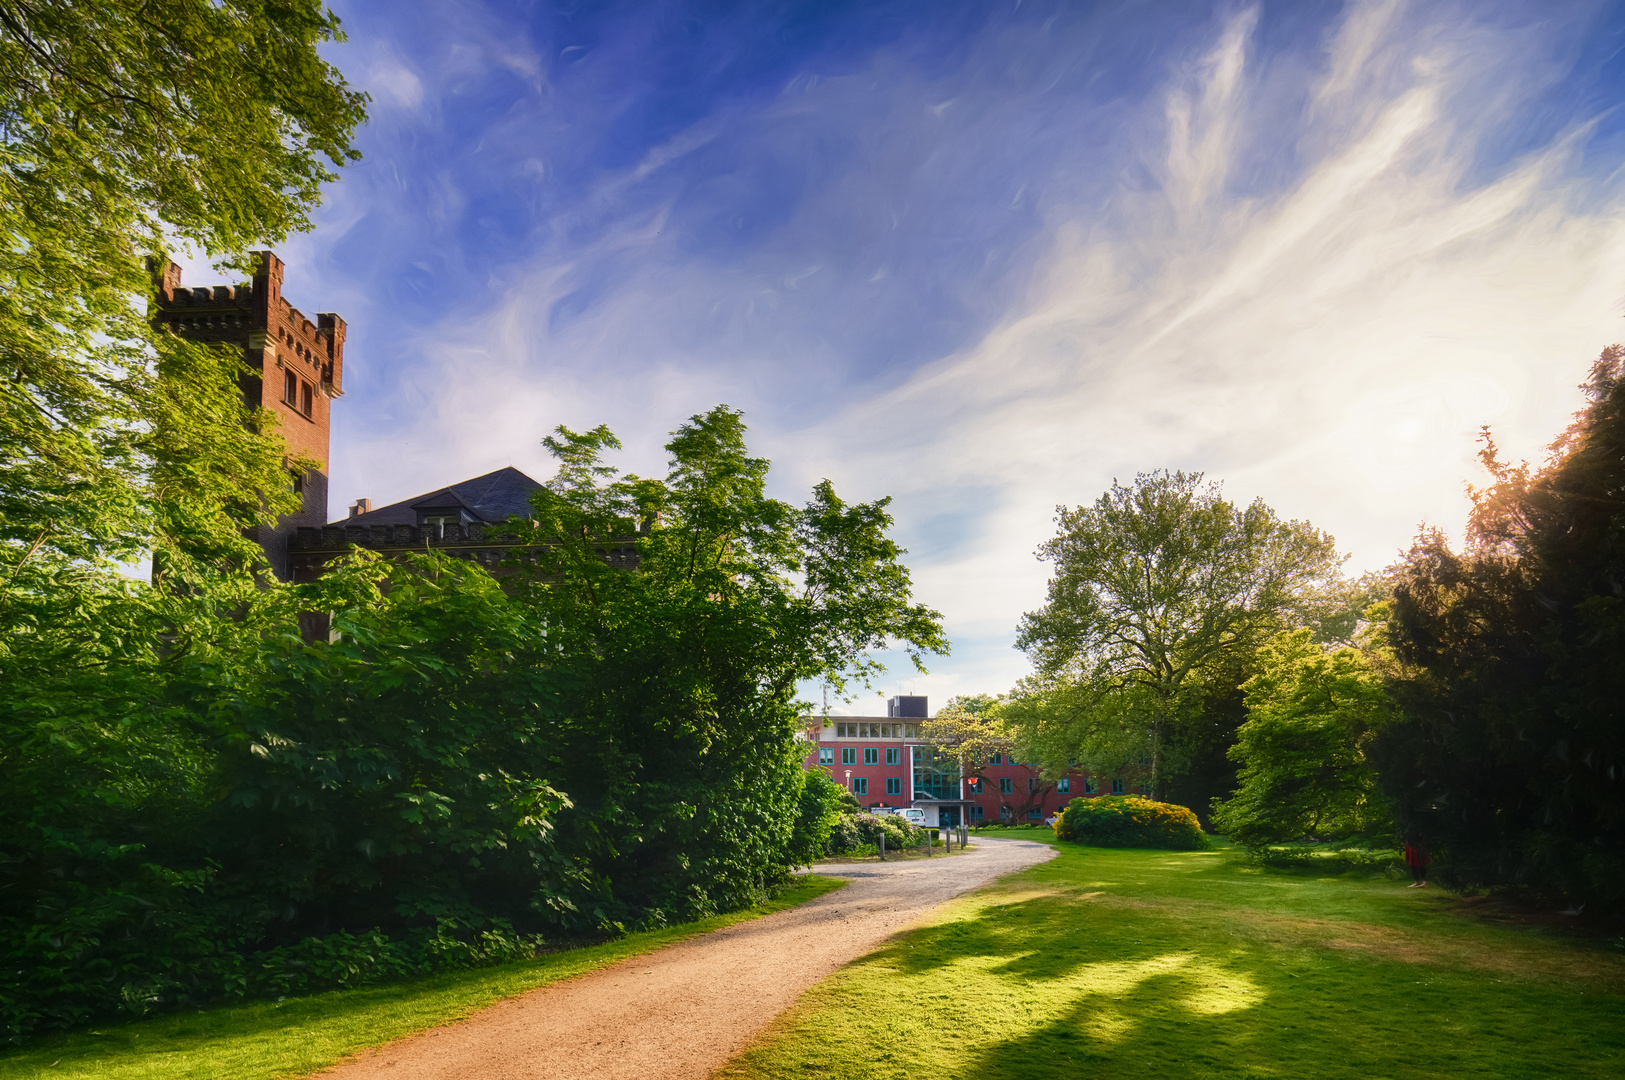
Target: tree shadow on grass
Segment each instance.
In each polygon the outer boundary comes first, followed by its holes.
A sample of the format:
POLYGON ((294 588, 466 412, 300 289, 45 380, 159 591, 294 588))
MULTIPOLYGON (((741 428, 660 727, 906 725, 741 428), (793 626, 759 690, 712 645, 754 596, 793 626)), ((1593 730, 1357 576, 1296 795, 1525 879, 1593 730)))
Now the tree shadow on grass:
POLYGON ((931 1001, 963 1027, 966 1056, 955 1061, 952 1075, 981 1078, 1046 1078, 1086 1069, 1096 1076, 1220 1077, 1435 1076, 1452 1070, 1497 1076, 1545 1076, 1559 1060, 1572 1075, 1624 1076, 1625 999, 1554 984, 1535 985, 1481 970, 1344 952, 1309 941, 1286 944, 1228 932, 1223 921, 1208 922, 1113 904, 1099 908, 1099 918, 1080 918, 1072 902, 1090 895, 1056 890, 983 905, 958 922, 923 928, 873 958, 905 975, 926 975, 931 1001), (1006 1005, 989 1024, 978 1006, 959 1007, 954 999, 1006 1005))

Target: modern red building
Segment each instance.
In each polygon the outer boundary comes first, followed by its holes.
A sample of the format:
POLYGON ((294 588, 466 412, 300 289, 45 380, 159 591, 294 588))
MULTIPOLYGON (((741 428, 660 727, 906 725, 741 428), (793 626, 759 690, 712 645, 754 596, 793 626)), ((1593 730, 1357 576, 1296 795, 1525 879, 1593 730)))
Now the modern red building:
POLYGON ((860 804, 873 807, 923 808, 929 825, 1002 821, 1011 823, 1042 822, 1063 809, 1074 797, 1139 792, 1137 777, 1096 778, 1086 771, 1069 772, 1057 781, 1044 780, 1038 768, 998 755, 963 772, 955 758, 941 754, 921 737, 921 726, 928 717, 927 700, 924 696, 901 696, 890 699, 887 717, 807 717, 807 738, 814 744, 805 760, 806 769, 821 769, 853 794, 860 804))

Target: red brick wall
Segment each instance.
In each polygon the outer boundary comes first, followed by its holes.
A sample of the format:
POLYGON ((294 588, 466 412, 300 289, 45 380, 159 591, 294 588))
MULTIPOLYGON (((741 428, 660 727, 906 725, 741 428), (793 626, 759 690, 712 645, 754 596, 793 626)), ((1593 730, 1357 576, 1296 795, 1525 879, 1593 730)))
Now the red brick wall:
MULTIPOLYGON (((912 805, 910 754, 915 743, 884 739, 842 738, 816 742, 820 735, 832 735, 833 728, 823 728, 815 721, 808 725, 807 738, 817 743, 804 759, 804 767, 810 770, 819 768, 849 790, 860 779, 868 781, 868 794, 854 794, 861 804, 907 807, 912 805), (899 778, 901 794, 886 794, 886 779, 899 778), (899 749, 899 762, 888 765, 885 752, 888 747, 899 749), (829 764, 821 764, 819 750, 832 750, 834 761, 829 764), (864 750, 876 749, 877 764, 866 764, 864 750), (842 750, 853 749, 854 762, 843 762, 842 750)), ((1091 775, 1085 771, 1069 771, 1066 777, 1070 790, 1064 792, 1053 782, 1041 780, 1038 770, 1006 760, 996 764, 987 764, 972 774, 982 781, 980 792, 967 789, 964 797, 981 808, 985 820, 1001 820, 1001 811, 1009 811, 1002 819, 1020 823, 1045 819, 1058 812, 1074 798, 1087 797, 1086 784, 1091 775), (1001 791, 1000 779, 1010 779, 1013 792, 1005 793, 1001 791), (1028 790, 1029 779, 1039 781, 1038 791, 1028 790), (1036 808, 1038 818, 1027 816, 1036 808)), ((1099 779, 1097 794, 1111 793, 1110 777, 1099 779)), ((1125 783, 1126 791, 1138 791, 1137 780, 1125 783)))
POLYGON ((271 251, 255 253, 259 264, 253 281, 247 285, 191 288, 182 285, 180 268, 172 263, 154 267, 155 297, 152 322, 194 341, 234 343, 243 349, 246 363, 258 374, 244 379, 245 400, 270 411, 277 419, 291 458, 299 455, 315 461, 316 467, 303 476, 303 510, 280 520, 274 529, 263 530, 259 539, 279 577, 287 579, 290 572, 286 539, 300 526, 321 526, 328 521, 327 493, 331 402, 342 394, 343 352, 347 325, 334 313, 321 313, 313 321, 282 297, 284 263, 271 251), (285 401, 285 373, 295 375, 293 402, 285 401))

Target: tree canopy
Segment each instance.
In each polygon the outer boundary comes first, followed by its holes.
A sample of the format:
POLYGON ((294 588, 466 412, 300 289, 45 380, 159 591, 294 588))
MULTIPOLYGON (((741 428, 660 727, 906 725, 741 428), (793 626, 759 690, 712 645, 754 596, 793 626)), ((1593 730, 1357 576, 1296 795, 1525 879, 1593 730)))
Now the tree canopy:
MULTIPOLYGON (((740 414, 720 406, 674 431, 664 478, 622 477, 601 458, 618 444, 606 429, 550 436, 561 469, 513 531, 526 544, 502 584, 480 567, 426 552, 397 562, 358 552, 309 585, 265 587, 214 619, 191 595, 176 610, 212 632, 169 630, 153 603, 104 603, 125 642, 94 665, 38 672, 0 707, 0 784, 12 796, 0 804, 0 941, 26 974, 22 994, 0 1016, 11 1033, 264 991, 320 939, 347 971, 429 970, 447 950, 476 958, 533 948, 538 934, 560 937, 688 919, 754 902, 822 853, 840 789, 803 771, 797 683, 862 679, 877 671, 869 650, 898 644, 918 657, 946 650, 936 613, 915 603, 883 502, 848 505, 824 482, 801 507, 766 497, 767 461, 749 455, 740 414), (332 612, 333 640, 302 640, 298 611, 332 612)), ((311 971, 299 987, 327 986, 311 971)))
POLYGON ((1383 678, 1362 650, 1346 647, 1328 651, 1313 641, 1310 629, 1281 633, 1260 651, 1260 671, 1245 684, 1247 716, 1228 755, 1242 765, 1235 794, 1213 810, 1216 826, 1233 840, 1253 847, 1293 840, 1376 834, 1385 838, 1391 828, 1391 809, 1378 790, 1376 776, 1365 756, 1365 745, 1386 724, 1392 706, 1383 678))
MULTIPOLYGON (((245 522, 212 520, 209 499, 192 499, 193 511, 167 515, 163 507, 201 481, 208 497, 249 517, 275 515, 281 447, 217 438, 186 423, 192 419, 269 431, 266 415, 245 415, 215 391, 236 386, 238 359, 149 331, 138 302, 150 289, 142 259, 176 242, 240 265, 248 248, 305 228, 333 167, 357 157, 349 141, 366 103, 318 53, 318 45, 343 38, 336 18, 319 3, 300 0, 268 5, 250 0, 0 0, 0 342, 0 573, 9 581, 23 560, 47 564, 128 560, 171 542, 165 526, 181 529, 180 547, 208 532, 207 549, 230 548, 245 522), (214 462, 172 455, 212 446, 214 462), (262 513, 255 490, 273 500, 262 513)), ((252 546, 236 545, 238 555, 252 557, 252 546)))
POLYGON ((1040 557, 1054 564, 1046 606, 1023 617, 1017 644, 1030 655, 1037 671, 1008 713, 1024 741, 1052 756, 1116 767, 1129 758, 1146 755, 1154 784, 1163 770, 1169 730, 1198 700, 1203 673, 1257 646, 1302 614, 1311 598, 1329 589, 1339 564, 1332 538, 1304 522, 1282 520, 1260 500, 1244 508, 1229 503, 1201 474, 1159 471, 1139 475, 1132 486, 1116 483, 1092 505, 1058 509, 1059 532, 1039 549, 1040 557))
POLYGON ((1394 685, 1404 718, 1373 743, 1372 754, 1407 831, 1427 838, 1448 878, 1464 885, 1511 885, 1615 908, 1625 903, 1625 727, 1620 724, 1620 703, 1625 697, 1625 464, 1625 348, 1610 345, 1596 361, 1584 386, 1587 402, 1539 469, 1502 463, 1487 432, 1482 458, 1493 483, 1476 491, 1465 550, 1455 552, 1437 531, 1420 536, 1400 570, 1388 633, 1400 665, 1394 685))

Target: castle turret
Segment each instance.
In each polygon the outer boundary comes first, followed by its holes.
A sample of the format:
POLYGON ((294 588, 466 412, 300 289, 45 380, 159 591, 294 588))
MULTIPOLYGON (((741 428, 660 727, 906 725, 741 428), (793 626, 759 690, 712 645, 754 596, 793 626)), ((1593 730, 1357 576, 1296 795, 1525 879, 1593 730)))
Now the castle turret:
POLYGON ((318 464, 313 469, 290 473, 290 482, 303 498, 300 512, 280 519, 275 527, 261 529, 258 538, 278 578, 289 580, 288 538, 301 526, 319 528, 327 522, 330 405, 341 394, 345 322, 335 313, 318 313, 315 323, 281 297, 285 264, 271 251, 255 252, 256 271, 251 284, 184 288, 180 268, 167 260, 152 265, 154 292, 152 322, 190 340, 240 345, 254 375, 245 379, 243 389, 247 403, 276 413, 290 455, 311 458, 318 464))

